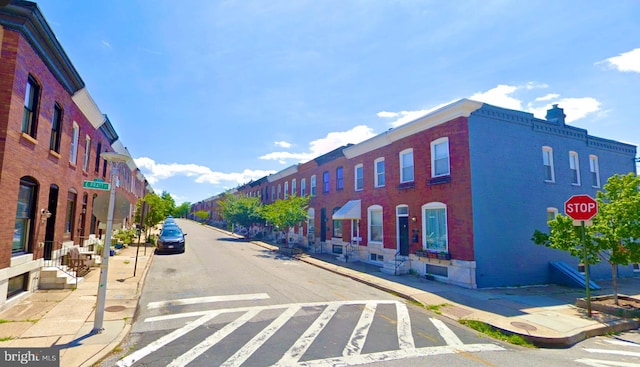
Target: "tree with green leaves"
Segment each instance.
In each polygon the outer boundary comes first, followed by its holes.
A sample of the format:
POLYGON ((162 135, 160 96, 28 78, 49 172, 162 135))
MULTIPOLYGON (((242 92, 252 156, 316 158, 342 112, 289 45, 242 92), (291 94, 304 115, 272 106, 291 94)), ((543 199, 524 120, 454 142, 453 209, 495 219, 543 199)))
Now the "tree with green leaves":
POLYGON ((237 196, 229 192, 227 192, 219 203, 219 212, 222 218, 224 218, 230 226, 235 225, 239 225, 248 229, 252 224, 264 221, 263 220, 261 214, 262 205, 258 197, 241 196, 237 196))
POLYGON ((191 203, 187 202, 184 202, 175 208, 173 212, 173 216, 175 217, 184 218, 188 215, 190 211, 191 203))
POLYGON ((144 216, 143 224, 147 230, 147 239, 149 236, 149 232, 151 228, 162 221, 167 215, 165 201, 155 193, 152 192, 145 195, 143 199, 139 200, 136 205, 137 207, 135 218, 136 222, 139 223, 143 201, 146 205, 146 212, 144 216))
POLYGON ((207 211, 201 210, 199 210, 197 211, 193 214, 203 222, 207 220, 206 219, 210 218, 209 217, 209 213, 207 211))
POLYGON ((262 208, 262 215, 264 219, 278 228, 284 230, 287 236, 291 228, 305 221, 308 215, 308 204, 311 196, 301 196, 299 197, 294 195, 282 200, 278 200, 271 204, 267 205, 262 208))
POLYGON ((165 217, 174 214, 176 207, 175 201, 172 197, 169 192, 165 191, 163 191, 160 197, 162 197, 161 198, 163 202, 165 213, 165 217))
POLYGON ((630 173, 626 175, 615 175, 609 178, 608 182, 603 186, 603 191, 597 192, 598 214, 592 219, 593 225, 585 227, 584 242, 582 241, 580 227, 574 226, 571 218, 561 215, 548 222, 550 229, 549 234, 536 230, 532 238, 533 243, 569 252, 573 256, 577 256, 583 263, 595 264, 603 260, 608 262, 611 266, 615 305, 618 305, 617 266, 640 262, 640 176, 630 173))

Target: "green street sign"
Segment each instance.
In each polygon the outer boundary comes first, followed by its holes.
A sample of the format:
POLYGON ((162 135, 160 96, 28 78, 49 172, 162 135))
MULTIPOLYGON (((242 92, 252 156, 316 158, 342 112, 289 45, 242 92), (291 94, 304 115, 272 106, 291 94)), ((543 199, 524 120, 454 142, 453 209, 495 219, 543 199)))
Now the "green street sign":
POLYGON ((89 189, 102 190, 106 191, 110 190, 110 185, 108 182, 100 181, 84 181, 83 184, 83 188, 89 189))

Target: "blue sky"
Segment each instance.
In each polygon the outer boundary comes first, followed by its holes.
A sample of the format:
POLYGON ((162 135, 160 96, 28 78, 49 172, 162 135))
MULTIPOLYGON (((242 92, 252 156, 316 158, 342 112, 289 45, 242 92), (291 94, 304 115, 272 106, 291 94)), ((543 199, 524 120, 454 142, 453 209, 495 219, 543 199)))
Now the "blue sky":
POLYGON ((470 98, 508 108, 528 111, 543 119, 547 108, 556 103, 565 109, 568 123, 588 130, 593 135, 640 145, 637 111, 640 93, 640 4, 638 0, 491 1, 335 0, 244 0, 240 1, 188 0, 39 0, 38 5, 102 112, 107 114, 123 142, 157 193, 168 191, 177 202, 195 202, 317 156, 347 143, 356 143, 422 115, 432 109, 461 98, 470 98))

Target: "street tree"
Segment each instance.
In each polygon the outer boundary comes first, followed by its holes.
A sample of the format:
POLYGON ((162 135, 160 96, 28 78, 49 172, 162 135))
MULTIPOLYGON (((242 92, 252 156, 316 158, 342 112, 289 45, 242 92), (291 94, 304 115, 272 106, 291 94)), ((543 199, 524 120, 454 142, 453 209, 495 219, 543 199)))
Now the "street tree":
POLYGON ((210 218, 209 217, 209 213, 207 211, 201 210, 199 210, 197 211, 193 214, 203 222, 207 220, 206 219, 210 218))
POLYGON ((175 208, 173 212, 173 216, 176 217, 183 218, 187 216, 190 211, 191 204, 188 202, 184 202, 175 208))
POLYGON ((166 217, 167 213, 166 209, 165 202, 161 197, 154 193, 148 193, 142 199, 138 201, 137 208, 135 216, 135 219, 139 224, 140 220, 140 215, 142 206, 142 202, 146 202, 146 212, 144 216, 143 224, 147 230, 147 237, 149 239, 150 229, 162 221, 166 217))
POLYGON ((603 191, 597 192, 598 214, 592 219, 593 225, 585 227, 584 241, 581 237, 581 227, 574 226, 573 219, 563 215, 559 215, 554 219, 548 222, 550 229, 549 234, 536 230, 533 235, 532 241, 537 244, 569 252, 573 256, 577 256, 583 263, 595 264, 603 260, 611 264, 612 274, 612 281, 615 305, 618 305, 617 266, 640 262, 640 177, 632 173, 625 175, 615 175, 609 178, 608 182, 603 186, 603 191))
POLYGON ((262 221, 261 210, 262 205, 258 197, 241 196, 237 196, 229 192, 227 192, 219 203, 219 212, 222 218, 225 219, 230 226, 238 225, 248 229, 251 225, 262 221))
POLYGON ((308 204, 311 196, 296 196, 294 195, 282 200, 278 200, 271 204, 267 205, 262 208, 262 215, 264 219, 278 228, 284 230, 287 236, 291 228, 305 221, 307 217, 308 204))

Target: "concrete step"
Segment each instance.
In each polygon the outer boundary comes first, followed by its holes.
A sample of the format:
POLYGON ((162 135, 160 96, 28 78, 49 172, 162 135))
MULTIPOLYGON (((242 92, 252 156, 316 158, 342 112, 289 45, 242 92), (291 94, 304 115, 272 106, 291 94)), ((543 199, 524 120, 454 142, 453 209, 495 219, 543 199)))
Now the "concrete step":
POLYGON ((72 289, 85 280, 81 277, 76 278, 74 273, 69 270, 70 274, 56 267, 47 267, 40 270, 39 287, 41 289, 72 289))

